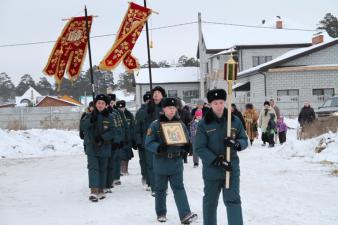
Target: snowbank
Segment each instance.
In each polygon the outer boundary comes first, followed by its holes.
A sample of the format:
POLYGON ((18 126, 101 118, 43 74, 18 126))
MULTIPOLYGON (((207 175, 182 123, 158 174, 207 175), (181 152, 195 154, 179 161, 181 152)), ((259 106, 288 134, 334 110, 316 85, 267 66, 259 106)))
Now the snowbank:
POLYGON ((37 129, 25 130, 13 131, 0 129, 0 135, 1 139, 0 146, 0 157, 13 158, 40 157, 45 156, 60 155, 81 153, 83 150, 83 146, 82 141, 79 137, 78 131, 70 131, 51 129, 45 130, 37 129))

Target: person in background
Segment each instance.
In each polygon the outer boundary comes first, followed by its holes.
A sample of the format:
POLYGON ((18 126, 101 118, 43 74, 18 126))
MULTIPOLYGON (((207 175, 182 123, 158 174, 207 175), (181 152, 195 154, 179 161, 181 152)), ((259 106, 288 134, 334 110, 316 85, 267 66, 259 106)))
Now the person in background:
POLYGON ((303 130, 306 130, 303 128, 311 124, 316 118, 316 116, 314 110, 310 105, 310 104, 307 100, 306 102, 305 100, 304 105, 300 112, 298 117, 298 121, 303 130))
POLYGON ((247 103, 249 104, 246 104, 244 113, 243 114, 244 119, 245 123, 246 130, 251 146, 253 143, 254 139, 258 137, 258 127, 257 123, 259 115, 258 114, 251 103, 247 103))
POLYGON ((132 148, 136 149, 137 148, 134 136, 134 127, 135 123, 133 114, 128 110, 126 108, 126 102, 123 100, 121 100, 116 102, 116 106, 119 111, 123 113, 122 116, 124 117, 121 119, 125 121, 125 129, 124 146, 120 153, 121 165, 121 174, 125 176, 125 175, 129 175, 128 166, 129 168, 129 162, 134 156, 132 149, 132 148))
POLYGON ((274 110, 276 115, 276 119, 278 120, 281 115, 279 107, 277 106, 275 101, 273 100, 275 99, 270 99, 269 104, 270 102, 270 105, 273 109, 274 110))
POLYGON ((195 108, 193 110, 192 108, 191 115, 194 116, 196 111, 197 110, 199 109, 202 110, 202 114, 205 115, 206 115, 207 111, 208 113, 209 107, 207 107, 207 104, 201 99, 200 98, 197 102, 197 104, 195 108))
POLYGON ((203 115, 203 113, 201 109, 197 109, 195 113, 194 118, 190 125, 190 139, 192 144, 193 152, 193 158, 194 168, 198 167, 199 165, 199 158, 197 153, 195 149, 195 138, 197 129, 197 125, 200 120, 202 119, 203 115))
POLYGON ((271 113, 270 112, 270 117, 267 128, 265 133, 266 133, 270 148, 274 147, 275 143, 275 134, 277 134, 277 128, 275 114, 271 113))
POLYGON ((286 124, 284 121, 284 117, 282 116, 281 115, 277 121, 277 130, 279 138, 280 144, 282 144, 286 142, 287 125, 286 124))
POLYGON ((264 107, 260 113, 258 122, 258 126, 261 128, 262 134, 262 139, 263 143, 262 146, 265 146, 268 142, 270 146, 271 145, 275 142, 273 141, 268 138, 272 136, 269 136, 268 126, 272 113, 274 116, 274 121, 276 124, 276 116, 275 112, 270 105, 269 101, 265 101, 264 103, 264 107))
POLYGON ((238 110, 236 105, 233 103, 231 105, 231 111, 233 114, 234 115, 238 117, 241 121, 243 125, 244 129, 246 129, 245 123, 242 113, 238 110))
MULTIPOLYGON (((93 101, 91 101, 86 109, 85 113, 84 111, 83 114, 81 116, 80 121, 89 113, 91 113, 94 109, 94 105, 93 101)), ((79 135, 82 140, 84 139, 84 135, 83 130, 82 131, 79 127, 79 135)), ((85 146, 84 147, 85 149, 85 146)))

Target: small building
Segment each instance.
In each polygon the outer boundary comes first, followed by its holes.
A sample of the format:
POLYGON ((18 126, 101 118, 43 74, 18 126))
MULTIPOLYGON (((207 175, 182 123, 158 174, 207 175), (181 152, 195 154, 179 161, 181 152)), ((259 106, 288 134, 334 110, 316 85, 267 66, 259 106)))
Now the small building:
MULTIPOLYGON (((192 99, 198 98, 199 94, 200 87, 199 80, 199 67, 170 67, 166 68, 152 68, 152 87, 159 86, 163 87, 166 91, 168 97, 178 97, 187 103, 190 103, 192 99)), ((143 68, 135 75, 136 91, 136 105, 139 106, 143 103, 143 95, 148 91, 150 91, 149 78, 149 73, 148 68, 143 68)))
POLYGON ((25 93, 21 96, 16 96, 15 98, 15 102, 16 106, 34 106, 37 104, 38 100, 38 98, 42 97, 42 95, 32 87, 29 87, 25 93))
POLYGON ((5 104, 1 104, 0 107, 1 108, 11 108, 15 107, 16 104, 14 103, 3 103, 5 104))
POLYGON ((320 107, 328 97, 338 94, 338 38, 324 41, 324 35, 318 35, 313 38, 313 45, 309 47, 300 48, 286 52, 286 53, 270 61, 249 69, 242 71, 238 74, 236 85, 233 88, 237 94, 235 100, 238 104, 252 102, 256 107, 261 108, 264 101, 271 98, 275 99, 285 115, 298 115, 304 101, 309 101, 314 108, 320 107))
POLYGON ((82 104, 78 101, 74 99, 69 96, 57 97, 49 96, 45 96, 37 103, 36 107, 49 107, 66 106, 82 106, 82 104))

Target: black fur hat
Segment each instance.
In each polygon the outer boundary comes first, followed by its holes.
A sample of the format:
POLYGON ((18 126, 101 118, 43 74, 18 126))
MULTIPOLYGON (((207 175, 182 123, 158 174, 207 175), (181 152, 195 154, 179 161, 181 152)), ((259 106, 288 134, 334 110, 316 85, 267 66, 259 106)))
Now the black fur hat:
POLYGON ((126 107, 126 102, 123 100, 118 101, 116 103, 116 107, 118 108, 122 108, 126 107))
POLYGON ((269 101, 265 101, 264 103, 264 107, 266 105, 270 106, 270 102, 269 101))
POLYGON ((223 89, 214 89, 209 91, 208 91, 207 95, 208 103, 210 103, 215 100, 222 100, 226 101, 227 95, 225 90, 223 89))
POLYGON ((108 96, 107 96, 103 94, 99 94, 97 95, 96 96, 94 102, 96 103, 98 100, 102 100, 103 101, 107 104, 109 104, 109 100, 108 96))
POLYGON ((146 102, 147 100, 151 100, 152 94, 151 96, 151 92, 147 91, 143 96, 143 101, 146 102))
POLYGON ((110 101, 116 101, 116 95, 114 94, 108 94, 108 95, 110 99, 110 101))
POLYGON ((163 97, 163 98, 167 97, 165 90, 160 86, 157 86, 153 88, 151 92, 151 96, 153 96, 154 92, 157 91, 161 92, 161 93, 163 97))
POLYGON ((164 98, 162 102, 162 106, 163 108, 169 106, 173 106, 177 107, 178 106, 177 103, 177 99, 175 98, 164 98))

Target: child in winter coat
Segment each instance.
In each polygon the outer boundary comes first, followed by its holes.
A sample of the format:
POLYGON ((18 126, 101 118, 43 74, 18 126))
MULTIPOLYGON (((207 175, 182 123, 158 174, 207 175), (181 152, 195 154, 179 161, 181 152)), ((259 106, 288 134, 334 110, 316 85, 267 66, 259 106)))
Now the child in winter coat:
POLYGON ((197 166, 198 168, 199 162, 199 156, 198 156, 196 151, 195 150, 195 138, 197 129, 197 125, 200 120, 202 119, 203 115, 203 113, 201 109, 199 109, 195 111, 195 114, 193 120, 190 125, 190 137, 193 149, 193 160, 195 169, 197 166))
POLYGON ((287 126, 284 121, 284 117, 282 116, 278 119, 277 124, 277 129, 279 137, 280 144, 284 144, 282 143, 286 142, 286 138, 287 126))
POLYGON ((274 147, 275 142, 274 141, 274 137, 275 133, 277 133, 275 118, 275 114, 274 113, 270 113, 270 117, 267 128, 266 132, 268 137, 269 147, 274 147))

